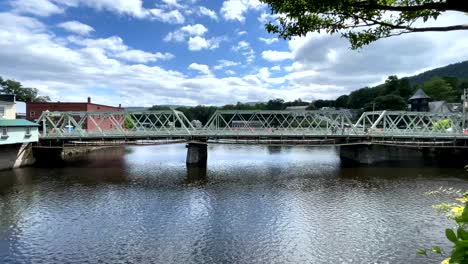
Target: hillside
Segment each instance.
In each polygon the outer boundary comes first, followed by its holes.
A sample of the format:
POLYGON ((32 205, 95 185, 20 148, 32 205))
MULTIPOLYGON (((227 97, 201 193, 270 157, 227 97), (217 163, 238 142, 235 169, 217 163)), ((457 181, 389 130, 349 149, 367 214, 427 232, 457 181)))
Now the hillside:
POLYGON ((447 66, 427 71, 418 75, 413 76, 409 77, 410 83, 413 85, 420 85, 430 80, 434 77, 454 77, 460 79, 468 79, 468 61, 464 61, 459 63, 451 64, 447 66))

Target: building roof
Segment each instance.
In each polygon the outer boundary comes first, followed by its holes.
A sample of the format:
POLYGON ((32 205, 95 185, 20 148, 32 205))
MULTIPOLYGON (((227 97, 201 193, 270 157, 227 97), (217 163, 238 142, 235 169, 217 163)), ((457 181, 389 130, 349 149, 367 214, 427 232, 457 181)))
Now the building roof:
POLYGON ((428 99, 432 98, 428 96, 422 89, 418 89, 413 96, 409 98, 409 100, 422 99, 428 99))
POLYGON ((309 106, 307 105, 303 106, 290 106, 286 107, 286 110, 307 110, 305 109, 309 106))
POLYGON ((9 94, 0 94, 0 101, 7 102, 9 102, 14 103, 15 101, 15 95, 9 94))
POLYGON ((446 105, 446 102, 444 101, 432 101, 434 102, 429 102, 429 112, 442 112, 442 108, 446 105))
POLYGON ((12 120, 4 119, 0 119, 0 127, 35 127, 39 126, 39 124, 28 121, 24 119, 10 119, 12 120))

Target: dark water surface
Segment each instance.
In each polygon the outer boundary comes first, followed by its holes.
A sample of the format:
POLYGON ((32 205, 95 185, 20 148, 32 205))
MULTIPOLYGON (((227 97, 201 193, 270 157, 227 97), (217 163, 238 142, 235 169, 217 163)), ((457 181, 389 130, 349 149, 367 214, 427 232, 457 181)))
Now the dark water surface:
POLYGON ((439 245, 448 250, 444 229, 452 225, 445 217, 434 212, 430 205, 441 201, 422 193, 444 187, 452 187, 468 190, 467 173, 461 168, 454 169, 427 167, 401 168, 390 167, 370 168, 342 168, 335 150, 313 148, 215 145, 209 147, 209 164, 206 177, 194 182, 204 171, 194 170, 188 175, 185 166, 186 149, 183 144, 162 146, 149 146, 107 150, 90 155, 86 161, 71 164, 64 168, 29 168, 0 172, 0 263, 440 263, 440 258, 425 258, 414 253, 417 248, 439 245))

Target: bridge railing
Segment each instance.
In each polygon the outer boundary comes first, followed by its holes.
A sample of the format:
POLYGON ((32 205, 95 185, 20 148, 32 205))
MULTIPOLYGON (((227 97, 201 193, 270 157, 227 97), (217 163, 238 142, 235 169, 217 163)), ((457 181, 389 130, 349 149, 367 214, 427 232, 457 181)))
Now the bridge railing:
POLYGON ((170 110, 164 111, 141 111, 127 112, 123 111, 105 112, 43 112, 38 121, 41 126, 41 137, 46 138, 99 137, 141 137, 146 135, 151 136, 155 135, 180 136, 192 135, 190 134, 195 129, 182 112, 170 110))
POLYGON ((195 128, 182 112, 174 110, 165 111, 103 112, 43 112, 38 122, 41 126, 41 138, 129 138, 170 137, 210 137, 255 136, 266 137, 289 136, 344 136, 367 137, 421 137, 425 138, 450 137, 468 137, 463 128, 463 116, 458 113, 436 113, 418 112, 384 111, 366 112, 362 114, 356 122, 352 122, 352 115, 347 111, 256 111, 234 110, 219 110, 214 113, 203 128, 195 128))
POLYGON ((204 131, 221 135, 249 134, 254 135, 273 135, 277 134, 296 135, 323 135, 332 134, 355 135, 363 134, 362 132, 355 128, 351 120, 351 114, 346 111, 256 111, 234 110, 220 110, 215 112, 204 127, 204 131))

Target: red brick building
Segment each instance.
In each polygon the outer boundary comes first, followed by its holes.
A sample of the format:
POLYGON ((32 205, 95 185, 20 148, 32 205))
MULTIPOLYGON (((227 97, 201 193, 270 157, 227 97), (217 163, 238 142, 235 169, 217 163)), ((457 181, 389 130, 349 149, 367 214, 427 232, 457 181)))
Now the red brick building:
MULTIPOLYGON (((110 106, 97 104, 92 103, 89 96, 87 102, 26 102, 26 119, 30 121, 36 122, 41 115, 44 111, 57 112, 66 112, 70 111, 77 112, 86 111, 91 112, 108 112, 123 111, 123 109, 120 105, 117 107, 110 106)), ((104 130, 110 130, 115 129, 114 124, 107 118, 100 123, 100 128, 104 130)), ((95 123, 91 119, 86 120, 85 128, 92 132, 96 127, 95 123)), ((94 117, 96 122, 100 122, 99 117, 94 117)))

